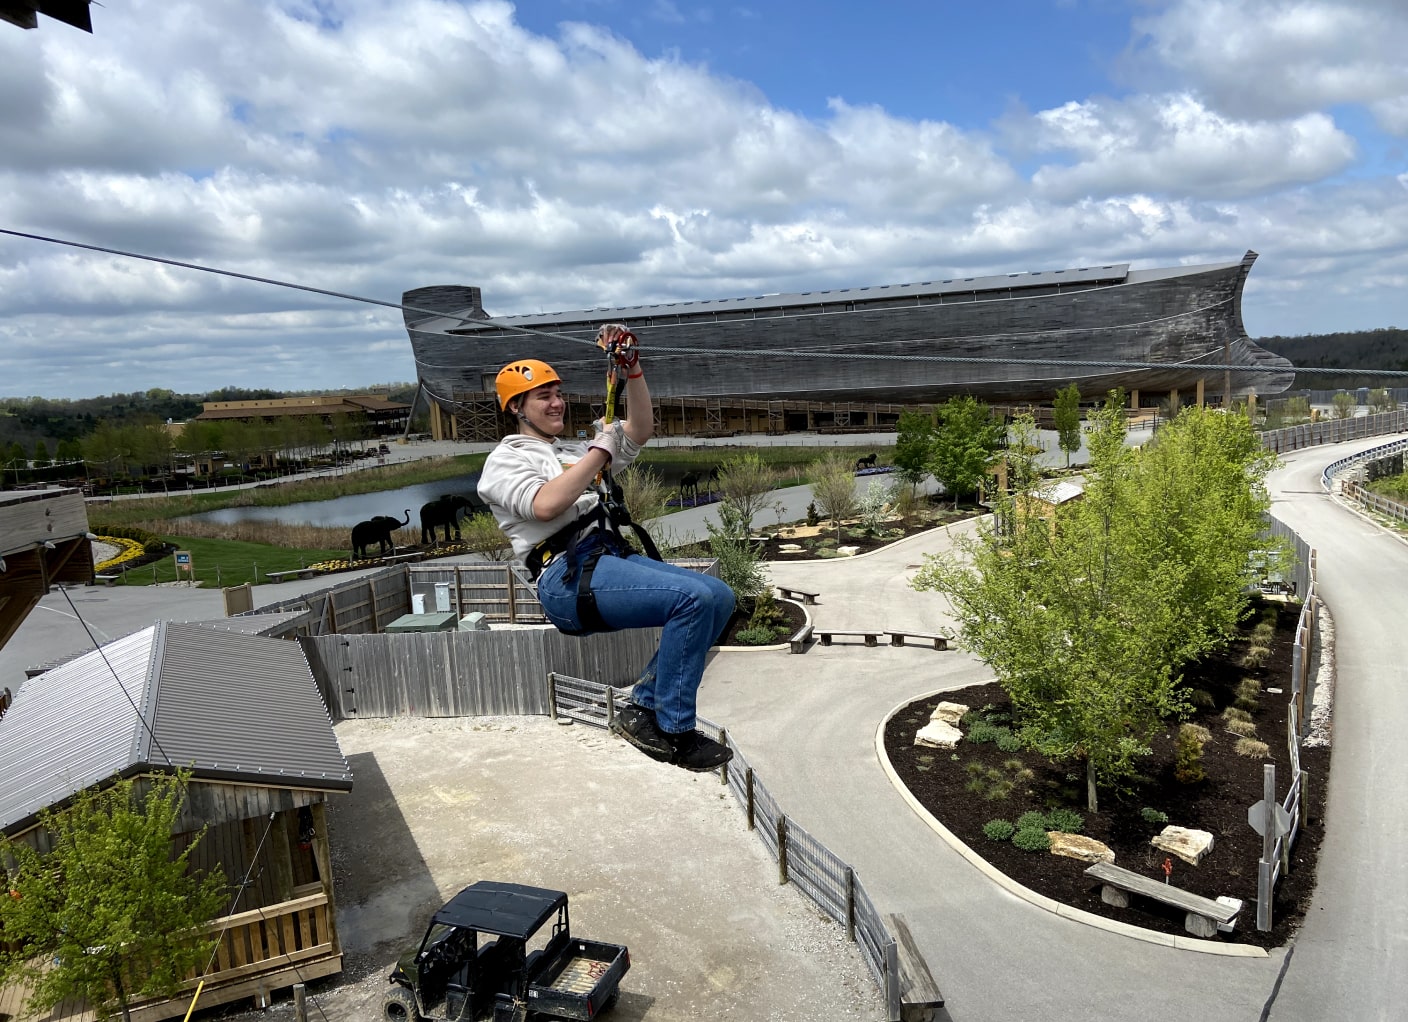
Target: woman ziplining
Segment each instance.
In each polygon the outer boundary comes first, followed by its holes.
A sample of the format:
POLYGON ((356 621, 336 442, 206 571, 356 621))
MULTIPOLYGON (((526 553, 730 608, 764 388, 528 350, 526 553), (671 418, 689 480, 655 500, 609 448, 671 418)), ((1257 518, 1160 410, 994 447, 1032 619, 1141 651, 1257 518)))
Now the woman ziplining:
MULTIPOLYGON (((500 409, 516 417, 519 431, 506 435, 486 459, 477 489, 537 583, 538 598, 548 619, 563 633, 577 635, 627 628, 661 627, 660 645, 633 687, 631 703, 617 711, 611 729, 654 759, 701 772, 728 763, 732 751, 695 729, 697 695, 708 650, 727 625, 735 608, 732 589, 716 578, 635 553, 619 531, 630 523, 610 474, 630 465, 653 434, 653 410, 635 337, 621 324, 606 324, 598 331, 597 342, 610 353, 613 377, 625 376, 626 419, 612 421, 615 379, 608 381, 608 412, 589 441, 562 442, 567 404, 561 393, 561 379, 551 366, 534 358, 513 361, 498 372, 495 385, 500 409)), ((653 542, 637 527, 647 552, 654 554, 653 542)))

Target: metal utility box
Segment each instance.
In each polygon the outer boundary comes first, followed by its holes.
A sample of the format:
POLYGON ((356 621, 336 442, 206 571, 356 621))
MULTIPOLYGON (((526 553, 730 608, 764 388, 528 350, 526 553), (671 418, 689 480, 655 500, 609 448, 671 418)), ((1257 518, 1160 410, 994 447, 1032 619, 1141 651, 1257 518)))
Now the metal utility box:
POLYGON ((388 634, 447 631, 457 629, 457 616, 453 612, 433 613, 407 614, 389 623, 383 631, 388 634))

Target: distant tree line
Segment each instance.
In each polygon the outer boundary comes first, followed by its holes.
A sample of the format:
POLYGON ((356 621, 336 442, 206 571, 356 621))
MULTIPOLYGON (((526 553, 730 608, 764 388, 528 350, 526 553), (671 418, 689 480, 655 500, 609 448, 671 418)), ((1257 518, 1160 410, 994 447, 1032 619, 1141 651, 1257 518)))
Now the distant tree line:
MULTIPOLYGON (((1408 371, 1408 330, 1389 327, 1365 331, 1348 331, 1297 336, 1275 336, 1256 338, 1255 343, 1288 359, 1298 367, 1393 370, 1408 371)), ((1296 374, 1291 389, 1326 390, 1408 386, 1408 377, 1401 381, 1386 380, 1380 377, 1366 377, 1349 372, 1342 374, 1296 374)))
MULTIPOLYGON (((16 465, 44 468, 55 462, 75 462, 87 457, 81 450, 83 442, 94 443, 105 452, 104 461, 113 460, 108 452, 114 448, 126 449, 131 463, 162 464, 164 457, 151 458, 152 453, 161 454, 159 441, 148 440, 149 427, 163 426, 167 422, 189 422, 202 412, 205 402, 264 400, 333 393, 325 391, 281 391, 228 387, 201 394, 178 394, 160 387, 141 392, 80 399, 0 398, 0 465, 13 469, 16 465), (158 450, 149 450, 152 443, 158 443, 158 450), (122 440, 113 440, 115 434, 122 434, 122 440)), ((402 383, 368 388, 387 393, 390 400, 409 404, 415 396, 415 384, 402 383)))

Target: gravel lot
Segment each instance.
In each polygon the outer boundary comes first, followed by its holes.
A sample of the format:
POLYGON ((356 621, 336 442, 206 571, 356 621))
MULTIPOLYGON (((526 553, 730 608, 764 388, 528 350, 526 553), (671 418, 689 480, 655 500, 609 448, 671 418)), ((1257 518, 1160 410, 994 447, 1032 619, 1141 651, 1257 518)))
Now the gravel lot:
MULTIPOLYGON (((777 869, 716 774, 700 775, 657 764, 603 730, 580 724, 563 726, 539 717, 346 721, 335 729, 355 775, 354 792, 329 802, 339 926, 346 954, 344 975, 314 984, 310 1018, 377 1020, 386 979, 400 949, 419 940, 431 911, 460 888, 482 878, 561 889, 569 892, 574 933, 628 945, 632 961, 613 1020, 747 1019, 752 1020, 884 1019, 884 1005, 855 947, 793 887, 777 884, 777 869)), ((285 993, 269 1013, 244 1013, 244 1017, 293 1016, 285 993)))

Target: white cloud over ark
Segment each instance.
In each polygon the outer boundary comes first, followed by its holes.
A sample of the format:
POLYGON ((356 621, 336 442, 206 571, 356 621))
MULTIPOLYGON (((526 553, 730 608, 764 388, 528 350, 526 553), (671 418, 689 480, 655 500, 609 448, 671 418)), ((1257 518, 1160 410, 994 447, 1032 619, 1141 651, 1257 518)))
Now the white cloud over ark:
MULTIPOLYGON (((856 285, 1113 261, 1144 264, 1236 258, 1249 246, 1264 253, 1248 289, 1245 315, 1252 334, 1407 323, 1401 282, 1408 273, 1408 187, 1364 166, 1408 126, 1408 16, 1392 3, 1169 1, 1131 23, 1131 45, 1154 91, 1064 98, 981 131, 961 129, 942 107, 918 121, 836 97, 819 120, 774 107, 754 86, 676 57, 650 57, 600 25, 568 24, 551 38, 524 31, 509 3, 358 0, 312 5, 267 3, 257 18, 243 0, 101 8, 94 37, 59 28, 0 31, 0 225, 396 301, 402 290, 433 283, 477 283, 494 314, 856 285), (1385 135, 1364 142, 1338 116, 1357 103, 1385 135)), ((230 385, 317 389, 415 377, 398 313, 0 236, 0 394, 78 395, 165 386, 188 392, 230 385)), ((659 8, 689 28, 699 10, 678 2, 659 8)))

